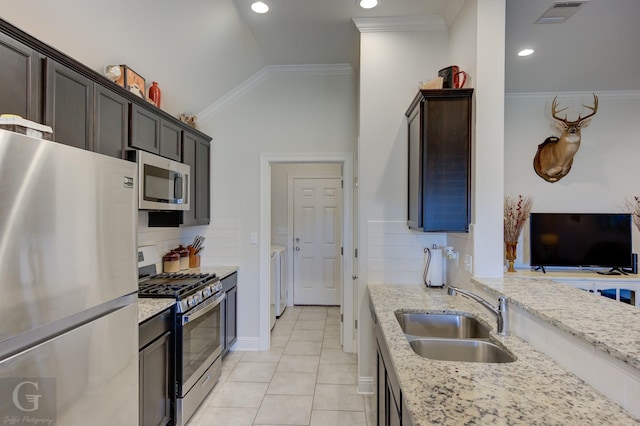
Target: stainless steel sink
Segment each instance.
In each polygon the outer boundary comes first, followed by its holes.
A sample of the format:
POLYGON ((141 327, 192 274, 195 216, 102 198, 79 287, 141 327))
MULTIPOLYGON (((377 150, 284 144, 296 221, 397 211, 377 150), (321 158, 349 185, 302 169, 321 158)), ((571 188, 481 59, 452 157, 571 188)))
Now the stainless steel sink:
POLYGON ((503 363, 513 362, 516 358, 506 351, 497 345, 487 340, 461 339, 449 339, 429 338, 423 339, 417 338, 409 342, 414 352, 423 357, 436 360, 466 362, 503 363))
POLYGON ((475 318, 461 315, 451 314, 414 313, 402 312, 397 312, 396 317, 403 331, 406 335, 422 337, 449 338, 489 338, 489 329, 486 327, 475 318))

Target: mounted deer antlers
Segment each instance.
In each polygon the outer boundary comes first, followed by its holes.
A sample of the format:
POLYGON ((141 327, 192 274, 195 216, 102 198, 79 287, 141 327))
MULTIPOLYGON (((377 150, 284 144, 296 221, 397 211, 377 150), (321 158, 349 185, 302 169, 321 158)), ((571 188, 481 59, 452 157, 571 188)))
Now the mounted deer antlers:
POLYGON ((533 162, 534 168, 537 174, 548 182, 556 182, 570 172, 574 156, 579 149, 581 137, 581 129, 587 127, 591 120, 589 118, 595 115, 598 109, 598 97, 593 93, 594 101, 593 106, 582 105, 593 112, 584 117, 578 116, 578 119, 574 121, 568 121, 566 113, 564 118, 560 118, 557 114, 567 109, 567 107, 557 111, 557 95, 553 100, 551 108, 552 117, 557 120, 556 124, 562 131, 561 137, 549 137, 539 146, 533 162))

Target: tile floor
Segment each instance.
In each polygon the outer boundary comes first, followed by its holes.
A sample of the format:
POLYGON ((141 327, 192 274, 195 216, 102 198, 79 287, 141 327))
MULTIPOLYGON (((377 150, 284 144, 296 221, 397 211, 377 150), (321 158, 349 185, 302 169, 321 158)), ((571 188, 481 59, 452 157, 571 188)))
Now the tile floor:
POLYGON ((191 419, 187 426, 301 425, 312 426, 375 426, 375 398, 357 394, 357 370, 356 355, 342 352, 339 340, 339 307, 309 307, 288 307, 277 321, 272 333, 270 350, 261 352, 231 352, 223 361, 221 378, 219 382, 191 419))

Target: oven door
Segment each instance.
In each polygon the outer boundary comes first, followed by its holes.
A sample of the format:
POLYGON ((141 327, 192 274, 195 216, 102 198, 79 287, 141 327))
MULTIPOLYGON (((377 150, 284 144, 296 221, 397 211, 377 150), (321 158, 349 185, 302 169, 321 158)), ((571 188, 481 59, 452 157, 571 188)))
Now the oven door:
POLYGON ((202 375, 212 364, 221 353, 222 349, 222 322, 221 313, 222 307, 221 303, 225 297, 225 293, 221 292, 217 295, 213 296, 193 309, 178 315, 178 342, 177 346, 178 370, 178 397, 185 396, 202 375))

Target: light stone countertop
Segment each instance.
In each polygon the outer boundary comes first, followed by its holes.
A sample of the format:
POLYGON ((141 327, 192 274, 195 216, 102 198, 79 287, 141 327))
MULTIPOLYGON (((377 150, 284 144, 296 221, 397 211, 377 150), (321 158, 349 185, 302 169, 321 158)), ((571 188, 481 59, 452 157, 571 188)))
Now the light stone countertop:
POLYGON ((550 358, 535 349, 525 341, 515 336, 501 337, 492 332, 492 338, 517 357, 516 362, 499 364, 440 361, 423 358, 414 353, 405 337, 395 316, 395 310, 417 310, 426 312, 469 313, 495 330, 495 317, 479 304, 463 297, 447 296, 443 289, 427 289, 421 285, 368 284, 368 288, 375 315, 390 354, 392 367, 396 373, 402 392, 402 397, 416 426, 436 424, 445 425, 477 424, 522 425, 568 425, 639 424, 640 420, 632 418, 624 409, 607 398, 573 374, 563 369, 550 358))
POLYGON ((139 324, 152 317, 171 307, 176 303, 174 299, 158 298, 138 298, 138 322, 139 324))
POLYGON ((516 272, 513 277, 497 278, 475 278, 471 281, 497 296, 502 295, 508 297, 509 302, 519 306, 535 316, 588 343, 635 368, 640 370, 640 308, 584 291, 577 290, 567 285, 547 279, 518 278, 516 272))

